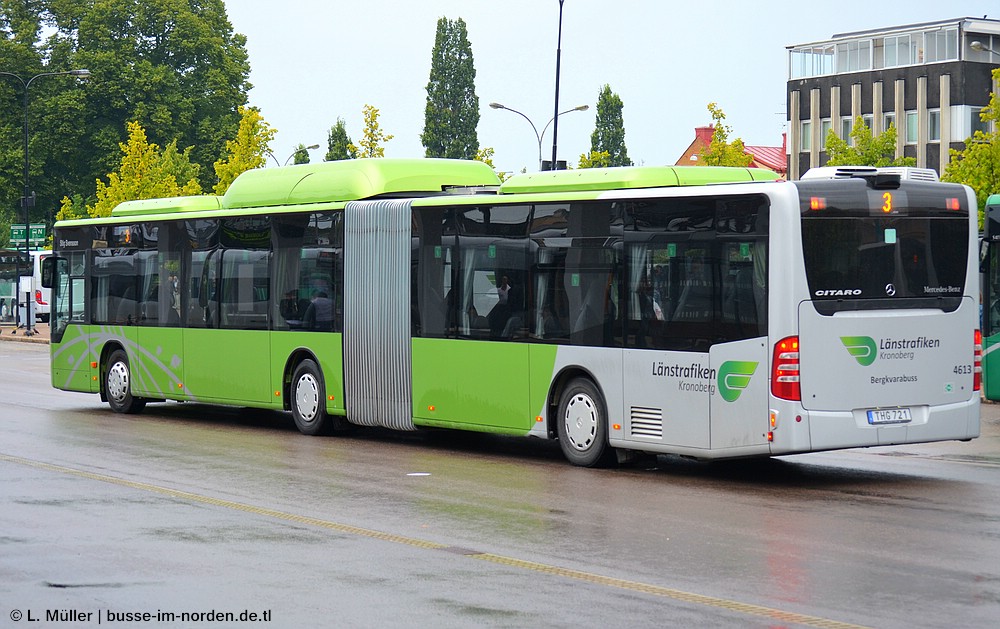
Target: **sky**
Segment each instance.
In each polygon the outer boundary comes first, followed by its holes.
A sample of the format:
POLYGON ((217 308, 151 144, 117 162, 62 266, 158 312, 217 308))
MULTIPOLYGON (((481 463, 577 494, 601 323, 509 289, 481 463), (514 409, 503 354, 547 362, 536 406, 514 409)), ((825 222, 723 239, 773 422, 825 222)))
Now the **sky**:
MULTIPOLYGON (((479 143, 494 150, 494 164, 499 171, 536 171, 540 144, 529 122, 513 112, 489 108, 494 101, 521 112, 542 132, 542 158, 551 159, 559 0, 224 0, 233 30, 246 36, 251 69, 249 101, 278 132, 271 146, 276 161, 284 163, 298 145, 321 145, 310 153, 313 162, 321 161, 327 149, 327 134, 338 118, 344 119, 349 136, 356 142, 362 137, 364 105, 377 107, 382 131, 395 137, 384 144, 386 157, 416 158, 425 156, 420 137, 437 22, 440 17, 465 20, 477 75, 474 87, 480 102, 479 143)), ((827 39, 839 33, 963 17, 1000 18, 998 0, 843 1, 832 3, 642 0, 563 0, 558 111, 586 104, 591 109, 567 113, 558 117, 557 156, 575 166, 581 154, 589 152, 599 92, 606 83, 622 100, 627 153, 636 165, 673 165, 694 138, 694 128, 712 123, 707 105, 713 101, 725 112, 731 140, 739 137, 748 145, 781 146, 786 120, 787 47, 827 39)))

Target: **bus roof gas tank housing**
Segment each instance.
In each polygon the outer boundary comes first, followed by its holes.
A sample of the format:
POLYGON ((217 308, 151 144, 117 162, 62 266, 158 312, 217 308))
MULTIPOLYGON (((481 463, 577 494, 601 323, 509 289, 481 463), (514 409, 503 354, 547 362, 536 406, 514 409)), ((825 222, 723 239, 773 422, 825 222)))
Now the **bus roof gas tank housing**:
POLYGON ((453 188, 497 187, 501 183, 495 172, 484 162, 432 158, 408 159, 361 158, 275 168, 260 168, 247 171, 238 176, 226 192, 222 202, 223 209, 233 209, 350 201, 391 196, 417 197, 443 193, 453 188))

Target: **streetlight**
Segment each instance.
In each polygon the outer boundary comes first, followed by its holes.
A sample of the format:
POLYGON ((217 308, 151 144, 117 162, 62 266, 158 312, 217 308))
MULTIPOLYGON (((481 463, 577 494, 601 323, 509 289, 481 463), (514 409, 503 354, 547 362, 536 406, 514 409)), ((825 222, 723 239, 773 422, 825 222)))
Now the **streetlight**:
MULTIPOLYGON (((37 79, 43 77, 65 75, 86 78, 92 75, 86 68, 66 71, 38 73, 27 80, 16 74, 7 72, 0 72, 0 76, 12 77, 22 84, 23 96, 23 108, 24 112, 23 133, 23 196, 21 200, 24 215, 25 227, 25 247, 26 261, 30 266, 31 260, 29 244, 30 224, 29 210, 34 204, 34 196, 29 188, 29 87, 37 79)), ((33 336, 31 310, 31 300, 30 295, 25 304, 25 336, 33 336)))
POLYGON ((319 148, 320 144, 313 144, 302 148, 298 148, 289 155, 283 163, 279 162, 276 156, 272 152, 268 151, 268 153, 279 167, 285 165, 301 151, 305 151, 312 150, 319 148))
POLYGON ((553 119, 553 134, 552 157, 550 168, 554 171, 557 167, 557 138, 559 110, 560 63, 561 57, 561 35, 563 8, 564 0, 559 0, 559 12, 555 80, 554 114, 553 119))
POLYGON ((1000 52, 998 52, 983 44, 979 40, 970 42, 970 47, 974 50, 978 52, 987 52, 996 55, 1000 56, 1000 52))
MULTIPOLYGON (((500 109, 510 111, 519 115, 527 120, 535 133, 538 144, 538 154, 539 170, 543 170, 542 149, 542 141, 547 128, 557 120, 558 116, 575 111, 585 111, 589 109, 589 105, 580 105, 570 109, 560 112, 554 117, 550 119, 539 134, 537 127, 529 117, 523 113, 517 110, 496 102, 490 102, 489 107, 495 109, 500 109)), ((550 169, 555 170, 554 163, 550 169)))

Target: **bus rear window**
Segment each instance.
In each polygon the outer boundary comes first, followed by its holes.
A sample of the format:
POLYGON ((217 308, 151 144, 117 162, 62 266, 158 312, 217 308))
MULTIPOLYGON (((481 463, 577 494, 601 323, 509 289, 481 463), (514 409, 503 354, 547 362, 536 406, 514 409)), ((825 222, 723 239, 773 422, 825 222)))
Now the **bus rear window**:
POLYGON ((890 194, 869 188, 862 182, 841 182, 811 182, 799 185, 802 214, 802 233, 804 262, 810 294, 818 309, 829 311, 831 304, 821 307, 820 302, 866 300, 881 300, 867 305, 857 304, 853 307, 936 307, 953 310, 964 293, 968 255, 969 217, 964 188, 942 184, 904 184, 890 194))

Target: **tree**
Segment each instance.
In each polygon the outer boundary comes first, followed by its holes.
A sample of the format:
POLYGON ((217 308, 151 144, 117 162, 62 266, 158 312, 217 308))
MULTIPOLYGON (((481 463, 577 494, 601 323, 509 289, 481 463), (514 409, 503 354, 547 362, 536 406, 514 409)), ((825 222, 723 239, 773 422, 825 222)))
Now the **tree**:
MULTIPOLYGON (((978 203, 980 229, 983 224, 983 214, 987 198, 992 194, 1000 192, 1000 99, 995 91, 991 95, 989 103, 980 113, 981 119, 987 128, 992 121, 993 131, 989 133, 979 130, 965 141, 965 150, 959 151, 954 149, 950 149, 950 160, 942 176, 942 180, 968 185, 975 191, 978 203)), ((992 70, 992 78, 995 83, 1000 81, 1000 68, 992 70)))
POLYGON ((905 157, 895 158, 897 132, 894 124, 876 137, 860 116, 855 119, 850 135, 852 143, 838 137, 833 128, 828 132, 825 147, 828 157, 826 166, 853 165, 882 167, 887 166, 913 166, 916 162, 915 158, 905 157))
POLYGON ((310 158, 307 147, 301 142, 296 148, 293 154, 293 164, 299 165, 300 164, 306 164, 310 163, 310 158))
POLYGON ((473 159, 476 161, 480 161, 491 167, 496 173, 501 182, 505 181, 508 176, 508 173, 501 171, 497 171, 493 161, 493 159, 495 152, 492 147, 484 147, 479 149, 473 159))
MULTIPOLYGON (((124 201, 201 194, 201 188, 197 178, 197 165, 190 162, 190 149, 178 153, 175 140, 161 153, 158 146, 147 141, 145 131, 138 122, 129 122, 128 126, 128 142, 120 144, 121 157, 119 170, 108 174, 108 183, 97 180, 97 203, 86 207, 87 214, 93 217, 109 217, 113 208, 124 201), (192 178, 182 184, 178 182, 177 173, 194 174, 192 178)), ((65 217, 80 216, 69 197, 63 197, 60 213, 65 217)))
POLYGON ((722 109, 714 102, 706 105, 713 119, 714 129, 710 144, 700 154, 701 163, 711 166, 730 166, 745 167, 751 165, 753 157, 745 153, 745 146, 741 138, 737 138, 731 143, 728 139, 732 129, 724 123, 726 117, 722 109))
POLYGON ((345 121, 339 117, 335 125, 330 130, 328 134, 328 150, 323 161, 334 161, 358 158, 350 137, 347 133, 345 121))
MULTIPOLYGON (((222 0, 92 0, 85 2, 66 0, 0 0, 0 69, 28 78, 42 72, 87 68, 93 73, 89 81, 79 83, 68 77, 44 77, 30 87, 31 185, 39 197, 34 213, 41 218, 65 195, 94 199, 94 182, 117 167, 120 143, 126 140, 126 122, 139 121, 152 141, 166 147, 176 138, 178 146, 191 147, 190 160, 199 166, 200 185, 207 190, 215 181, 211 166, 223 153, 226 139, 234 137, 239 124, 238 106, 247 103, 249 65, 244 36, 234 33, 222 0)), ((0 138, 21 128, 23 113, 20 86, 0 76, 0 138)), ((20 198, 20 146, 0 146, 0 198, 20 198)))
POLYGON ((255 107, 239 107, 241 119, 236 138, 226 142, 227 155, 216 162, 214 168, 218 180, 214 188, 215 195, 223 195, 236 177, 244 171, 264 166, 271 142, 277 131, 267 123, 255 107))
POLYGON ((461 159, 473 159, 480 148, 476 129, 479 121, 479 102, 475 90, 475 70, 471 45, 468 41, 466 23, 460 18, 454 21, 443 17, 438 20, 425 106, 425 126, 421 138, 426 157, 439 157, 461 159))
POLYGON ((359 142, 359 146, 351 145, 347 148, 360 158, 384 158, 384 148, 382 144, 391 140, 394 136, 383 132, 378 122, 379 110, 373 106, 366 104, 364 110, 365 127, 362 138, 359 142))
POLYGON ((581 154, 579 158, 578 168, 582 169, 591 168, 601 168, 611 166, 611 157, 609 151, 597 151, 593 150, 588 154, 581 154))
MULTIPOLYGON (((620 97, 612 92, 609 85, 605 84, 599 93, 595 129, 591 136, 591 154, 608 153, 608 162, 600 166, 631 166, 632 162, 628 156, 625 141, 625 133, 622 115, 623 104, 620 97)), ((584 166, 581 158, 581 168, 595 166, 584 166)))

